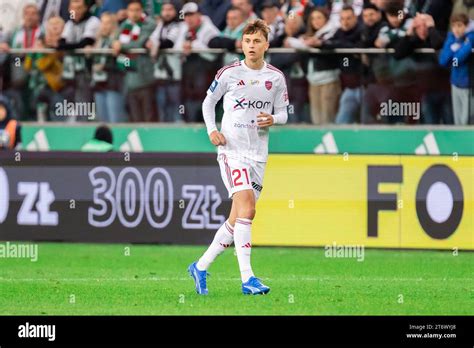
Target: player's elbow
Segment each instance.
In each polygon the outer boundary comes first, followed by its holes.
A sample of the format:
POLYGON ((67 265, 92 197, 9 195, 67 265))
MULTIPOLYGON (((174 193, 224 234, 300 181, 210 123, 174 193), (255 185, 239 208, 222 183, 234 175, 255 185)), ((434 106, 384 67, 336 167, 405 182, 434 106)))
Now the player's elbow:
POLYGON ((202 110, 205 111, 213 110, 215 107, 217 103, 210 95, 207 95, 202 103, 202 110))
POLYGON ((210 99, 209 96, 206 96, 203 102, 202 103, 202 110, 204 110, 208 107, 210 103, 210 99))

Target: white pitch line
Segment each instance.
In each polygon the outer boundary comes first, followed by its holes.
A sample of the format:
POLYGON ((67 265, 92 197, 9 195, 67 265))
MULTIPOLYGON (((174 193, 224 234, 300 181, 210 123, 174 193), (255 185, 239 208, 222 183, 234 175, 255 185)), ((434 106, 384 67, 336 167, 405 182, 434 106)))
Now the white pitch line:
MULTIPOLYGON (((8 278, 0 277, 0 282, 141 282, 178 281, 190 281, 191 277, 174 277, 164 278, 158 277, 136 278, 8 278)), ((421 278, 346 278, 342 279, 338 277, 292 277, 288 278, 270 279, 272 278, 261 278, 262 280, 269 281, 275 280, 280 281, 305 281, 318 282, 333 281, 338 282, 342 280, 352 282, 380 281, 407 282, 439 281, 469 281, 474 282, 474 278, 431 278, 427 279, 421 278)), ((239 281, 240 278, 217 278, 210 278, 216 281, 239 281)))

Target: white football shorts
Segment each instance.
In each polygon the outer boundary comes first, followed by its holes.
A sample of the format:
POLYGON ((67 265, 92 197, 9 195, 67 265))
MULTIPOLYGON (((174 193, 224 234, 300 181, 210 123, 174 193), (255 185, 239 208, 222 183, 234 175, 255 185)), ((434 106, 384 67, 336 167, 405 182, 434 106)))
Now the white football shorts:
POLYGON ((259 162, 242 157, 241 158, 231 157, 223 153, 219 154, 217 159, 220 167, 221 176, 229 194, 229 198, 232 198, 233 194, 237 192, 251 189, 254 193, 257 201, 263 188, 263 180, 266 162, 259 162))

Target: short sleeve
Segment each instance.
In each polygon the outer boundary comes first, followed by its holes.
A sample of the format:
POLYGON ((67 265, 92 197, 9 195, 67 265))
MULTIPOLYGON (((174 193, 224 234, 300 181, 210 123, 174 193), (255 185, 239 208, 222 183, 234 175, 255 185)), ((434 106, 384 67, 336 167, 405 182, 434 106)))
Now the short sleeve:
POLYGON ((95 39, 99 30, 100 24, 100 20, 96 17, 91 17, 88 21, 85 26, 84 32, 82 36, 82 39, 86 38, 90 38, 95 39))
POLYGON ((61 37, 62 38, 66 40, 66 42, 70 42, 72 39, 72 23, 71 21, 69 21, 65 24, 61 37))

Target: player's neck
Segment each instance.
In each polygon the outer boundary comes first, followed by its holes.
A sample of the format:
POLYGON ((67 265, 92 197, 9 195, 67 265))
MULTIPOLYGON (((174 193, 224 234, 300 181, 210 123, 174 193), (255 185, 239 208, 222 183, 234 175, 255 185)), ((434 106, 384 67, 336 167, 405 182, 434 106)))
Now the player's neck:
POLYGON ((255 70, 259 70, 263 68, 265 63, 263 58, 259 59, 260 60, 253 61, 246 58, 244 61, 246 66, 251 69, 255 70))

